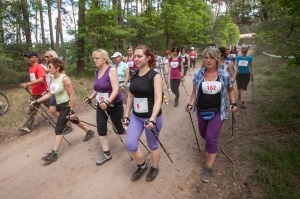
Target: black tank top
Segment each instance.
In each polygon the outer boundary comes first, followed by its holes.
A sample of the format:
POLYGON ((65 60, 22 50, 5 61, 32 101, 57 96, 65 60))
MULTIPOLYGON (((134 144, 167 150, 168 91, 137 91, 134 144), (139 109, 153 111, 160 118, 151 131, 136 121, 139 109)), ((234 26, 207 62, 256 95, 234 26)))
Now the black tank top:
MULTIPOLYGON (((152 82, 150 79, 152 74, 156 72, 151 69, 144 75, 139 77, 139 70, 132 79, 130 85, 129 90, 134 97, 135 98, 147 98, 148 112, 140 113, 135 112, 134 108, 133 110, 133 114, 138 117, 143 118, 150 118, 152 114, 153 110, 154 102, 154 81, 152 78, 152 82)), ((161 108, 157 116, 157 117, 161 115, 162 111, 161 112, 161 108)))
MULTIPOLYGON (((213 111, 216 113, 220 111, 221 101, 221 90, 219 93, 213 94, 209 94, 203 93, 202 87, 202 83, 203 83, 202 81, 199 87, 198 95, 198 99, 197 106, 198 111, 213 111)), ((220 81, 218 76, 216 81, 220 81)))

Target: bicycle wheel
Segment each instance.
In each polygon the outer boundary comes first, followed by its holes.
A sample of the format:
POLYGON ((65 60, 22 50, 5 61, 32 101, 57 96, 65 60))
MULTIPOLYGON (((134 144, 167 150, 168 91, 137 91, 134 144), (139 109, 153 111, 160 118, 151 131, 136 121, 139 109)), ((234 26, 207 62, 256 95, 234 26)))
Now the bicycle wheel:
POLYGON ((8 99, 4 94, 0 93, 0 115, 1 115, 7 112, 9 107, 9 103, 8 99))

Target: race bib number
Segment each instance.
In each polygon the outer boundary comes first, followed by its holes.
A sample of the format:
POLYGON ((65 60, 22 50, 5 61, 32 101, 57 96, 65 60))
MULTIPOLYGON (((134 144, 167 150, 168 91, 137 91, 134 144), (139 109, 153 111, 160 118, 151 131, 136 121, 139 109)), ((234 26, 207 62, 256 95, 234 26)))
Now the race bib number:
POLYGON ((98 103, 105 102, 107 99, 108 101, 109 95, 108 97, 108 93, 103 93, 97 92, 96 99, 98 103))
POLYGON ((148 111, 148 99, 146 98, 134 98, 134 111, 137 113, 147 113, 148 111))
POLYGON ((171 62, 170 64, 171 68, 177 68, 179 64, 178 62, 171 62))
POLYGON ((29 73, 30 77, 30 81, 35 81, 36 80, 35 73, 29 73))
POLYGON ((50 88, 50 93, 53 94, 58 94, 59 84, 55 83, 51 83, 50 88))
POLYGON ((134 62, 132 61, 128 61, 127 63, 128 67, 132 68, 133 66, 134 68, 134 62))
POLYGON ((235 58, 236 56, 236 54, 230 54, 231 58, 235 58))
POLYGON ((238 64, 238 66, 247 67, 248 65, 248 61, 246 60, 240 60, 238 64))
POLYGON ((216 94, 220 92, 221 90, 221 82, 217 81, 206 81, 208 82, 204 82, 203 81, 202 86, 203 93, 208 94, 216 94))

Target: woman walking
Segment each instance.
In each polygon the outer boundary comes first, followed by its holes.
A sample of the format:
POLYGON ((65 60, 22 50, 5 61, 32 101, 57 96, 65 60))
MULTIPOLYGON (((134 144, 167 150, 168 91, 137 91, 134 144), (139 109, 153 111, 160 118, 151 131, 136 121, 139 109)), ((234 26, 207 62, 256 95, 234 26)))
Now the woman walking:
POLYGON ((212 46, 205 49, 203 53, 203 57, 205 63, 203 68, 195 72, 193 82, 193 91, 190 98, 190 101, 186 108, 187 113, 193 109, 196 110, 198 121, 198 126, 201 137, 206 141, 205 147, 206 157, 205 165, 203 169, 202 180, 204 182, 208 182, 211 177, 218 147, 218 141, 222 126, 227 116, 228 108, 226 102, 226 94, 228 93, 231 103, 230 108, 231 111, 237 111, 236 102, 236 97, 232 82, 231 81, 230 74, 221 69, 220 70, 221 60, 221 53, 217 47, 212 46))
POLYGON ((147 169, 148 165, 145 161, 143 154, 138 145, 141 134, 145 130, 146 137, 148 146, 151 151, 151 155, 152 165, 150 170, 146 177, 147 182, 153 181, 159 173, 158 162, 159 164, 160 154, 159 143, 154 134, 154 132, 158 138, 162 127, 162 113, 161 109, 162 99, 162 90, 163 84, 161 76, 153 70, 155 68, 156 62, 155 57, 148 47, 144 46, 139 46, 134 50, 135 62, 139 70, 134 76, 130 85, 126 109, 124 117, 122 120, 124 126, 128 124, 126 140, 126 146, 132 157, 137 164, 137 169, 133 174, 130 181, 137 181, 147 169), (129 116, 132 109, 132 113, 129 120, 129 116))
POLYGON ((55 129, 55 133, 56 135, 53 150, 41 159, 46 162, 51 163, 58 159, 58 150, 59 150, 63 140, 62 132, 68 120, 68 119, 79 127, 85 130, 86 134, 82 142, 87 142, 94 136, 94 132, 86 128, 84 124, 76 117, 74 109, 75 109, 75 103, 73 86, 69 77, 62 73, 64 70, 64 64, 59 58, 54 58, 49 62, 50 72, 53 76, 53 78, 51 81, 49 92, 40 98, 36 100, 31 102, 32 107, 36 103, 40 103, 49 99, 50 99, 51 95, 55 95, 56 103, 56 109, 59 113, 55 129))
POLYGON ((172 56, 173 57, 169 58, 169 66, 166 72, 168 74, 169 70, 170 72, 170 81, 171 91, 175 94, 174 107, 178 107, 179 96, 180 96, 179 90, 180 82, 183 81, 184 81, 183 70, 183 64, 182 60, 179 55, 179 48, 177 47, 173 47, 172 50, 172 56))
POLYGON ((92 55, 95 65, 97 69, 95 73, 94 85, 93 86, 94 90, 91 95, 83 100, 87 103, 91 103, 92 98, 96 98, 98 104, 96 112, 97 128, 99 138, 102 148, 103 153, 100 157, 96 162, 98 166, 103 164, 107 161, 112 159, 112 154, 111 156, 107 132, 107 127, 108 117, 110 117, 117 134, 124 134, 125 130, 121 122, 122 117, 124 112, 121 93, 119 91, 119 80, 118 74, 116 68, 112 67, 112 63, 107 52, 103 49, 99 49, 94 51, 92 55))

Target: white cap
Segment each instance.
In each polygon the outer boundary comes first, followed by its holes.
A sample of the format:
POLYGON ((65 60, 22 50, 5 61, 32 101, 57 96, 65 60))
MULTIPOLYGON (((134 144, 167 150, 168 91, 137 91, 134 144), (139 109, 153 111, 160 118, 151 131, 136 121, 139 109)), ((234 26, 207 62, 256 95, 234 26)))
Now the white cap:
POLYGON ((111 57, 111 58, 115 58, 119 56, 122 57, 122 54, 119 52, 115 52, 111 57))
POLYGON ((194 50, 194 47, 191 47, 192 50, 194 50))

